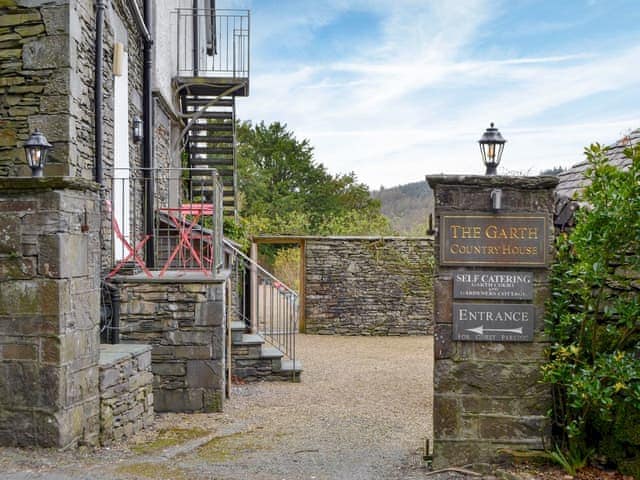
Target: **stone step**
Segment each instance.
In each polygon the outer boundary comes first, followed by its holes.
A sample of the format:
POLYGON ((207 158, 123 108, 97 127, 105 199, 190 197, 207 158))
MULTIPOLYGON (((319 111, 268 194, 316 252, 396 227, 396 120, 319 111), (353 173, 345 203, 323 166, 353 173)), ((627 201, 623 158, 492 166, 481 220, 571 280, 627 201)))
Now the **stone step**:
POLYGON ((237 345, 243 344, 242 343, 243 336, 246 332, 246 326, 244 322, 240 321, 231 322, 231 328, 230 326, 232 344, 237 345))
POLYGON ((246 334, 246 333, 242 335, 240 344, 245 345, 262 345, 266 342, 262 336, 255 334, 246 334))
POLYGON ((247 328, 243 322, 231 322, 232 344, 233 373, 238 379, 246 382, 263 381, 300 381, 300 375, 302 371, 302 364, 299 360, 295 362, 283 359, 284 355, 278 348, 265 344, 265 340, 261 335, 244 333, 247 328))
POLYGON ((246 329, 247 328, 245 322, 241 321, 232 321, 230 327, 230 328, 232 331, 236 330, 240 330, 244 332, 246 329))
POLYGON ((270 346, 263 345, 261 353, 261 358, 271 358, 271 359, 275 358, 280 359, 283 357, 283 353, 278 349, 274 347, 270 346))
POLYGON ((286 359, 281 361, 282 365, 281 372, 290 372, 294 371, 297 373, 301 373, 303 370, 302 362, 299 360, 294 361, 289 359, 286 359))
POLYGON ((298 360, 295 361, 287 359, 285 360, 281 360, 281 367, 279 371, 274 371, 274 375, 276 375, 284 380, 290 380, 296 382, 300 382, 301 378, 301 374, 303 371, 302 361, 298 360))
POLYGON ((278 349, 274 347, 262 345, 261 358, 264 359, 271 360, 272 372, 279 372, 282 368, 282 361, 283 353, 278 349))

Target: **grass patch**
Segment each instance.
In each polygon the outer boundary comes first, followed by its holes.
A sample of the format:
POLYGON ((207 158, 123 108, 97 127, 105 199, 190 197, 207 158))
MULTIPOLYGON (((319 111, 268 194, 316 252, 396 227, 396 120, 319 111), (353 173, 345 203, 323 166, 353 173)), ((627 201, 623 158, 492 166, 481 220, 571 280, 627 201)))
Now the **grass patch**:
POLYGON ((211 440, 199 448, 197 452, 198 457, 211 463, 221 463, 227 461, 231 461, 245 454, 262 450, 268 450, 270 443, 253 435, 252 432, 243 432, 225 436, 217 437, 211 440))
POLYGON ((202 437, 209 434, 210 432, 206 430, 196 428, 192 429, 170 428, 172 429, 163 429, 159 430, 158 435, 152 442, 144 443, 132 446, 131 450, 138 454, 147 454, 158 451, 202 437))
POLYGON ((117 468, 116 472, 119 474, 125 475, 129 478, 160 479, 183 480, 191 480, 193 477, 182 469, 158 463, 139 463, 135 464, 125 465, 117 468))

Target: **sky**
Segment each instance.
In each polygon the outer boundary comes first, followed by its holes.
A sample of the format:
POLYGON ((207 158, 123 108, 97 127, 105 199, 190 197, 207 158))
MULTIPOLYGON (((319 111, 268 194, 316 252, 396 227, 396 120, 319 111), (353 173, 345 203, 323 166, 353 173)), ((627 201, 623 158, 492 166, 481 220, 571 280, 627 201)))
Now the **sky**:
POLYGON ((309 139, 316 157, 333 174, 355 172, 358 179, 374 189, 423 180, 429 174, 484 174, 484 170, 477 141, 492 121, 507 141, 498 173, 532 175, 555 166, 569 167, 583 160, 583 148, 594 141, 609 145, 640 125, 640 0, 220 0, 217 5, 251 9, 251 95, 238 101, 238 117, 243 120, 285 123, 298 139, 309 139))

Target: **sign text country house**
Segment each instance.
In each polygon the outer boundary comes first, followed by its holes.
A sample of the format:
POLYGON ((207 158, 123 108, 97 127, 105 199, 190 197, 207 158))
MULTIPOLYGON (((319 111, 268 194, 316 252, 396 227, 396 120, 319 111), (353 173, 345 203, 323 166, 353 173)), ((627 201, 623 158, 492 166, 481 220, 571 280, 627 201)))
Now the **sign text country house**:
POLYGON ((449 265, 541 266, 547 266, 547 224, 546 217, 541 215, 479 215, 475 214, 459 215, 445 215, 441 216, 441 264, 449 265))

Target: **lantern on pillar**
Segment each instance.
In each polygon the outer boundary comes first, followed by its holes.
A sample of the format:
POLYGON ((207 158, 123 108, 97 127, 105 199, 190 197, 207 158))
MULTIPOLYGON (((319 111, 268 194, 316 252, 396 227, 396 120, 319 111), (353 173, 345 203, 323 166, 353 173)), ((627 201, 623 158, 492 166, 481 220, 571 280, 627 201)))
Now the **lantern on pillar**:
POLYGON ((502 136, 498 129, 494 127, 493 121, 483 134, 481 138, 478 142, 480 147, 483 161, 486 167, 486 175, 496 175, 498 165, 499 165, 506 140, 502 136))

